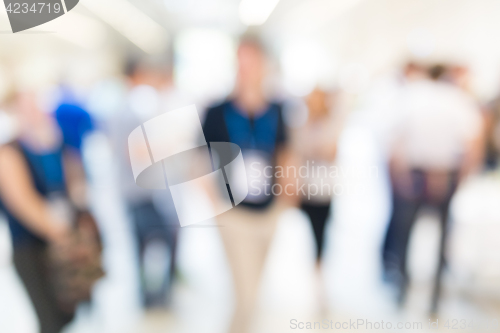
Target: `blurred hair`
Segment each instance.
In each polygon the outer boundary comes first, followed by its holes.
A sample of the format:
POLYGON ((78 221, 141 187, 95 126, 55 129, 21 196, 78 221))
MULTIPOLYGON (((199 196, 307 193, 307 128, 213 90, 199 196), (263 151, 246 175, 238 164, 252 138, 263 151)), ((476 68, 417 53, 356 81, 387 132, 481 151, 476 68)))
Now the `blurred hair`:
POLYGON ((267 48, 264 43, 259 34, 255 32, 249 31, 251 32, 247 32, 240 36, 238 45, 241 46, 245 45, 246 46, 250 46, 258 50, 262 53, 266 55, 267 53, 267 48))
POLYGON ((123 73, 128 77, 132 77, 133 76, 138 72, 140 65, 140 61, 138 57, 128 57, 130 58, 126 59, 125 64, 123 69, 123 73))
POLYGON ((166 53, 156 56, 134 55, 129 55, 126 60, 123 70, 124 75, 128 77, 132 77, 142 70, 150 71, 171 72, 172 66, 172 57, 170 53, 166 53))
POLYGON ((434 80, 438 80, 443 78, 447 72, 447 68, 445 65, 441 64, 437 64, 432 66, 428 69, 428 74, 430 78, 434 80))
POLYGON ((11 88, 6 92, 2 101, 2 111, 4 111, 8 113, 12 113, 15 112, 15 104, 20 96, 20 92, 17 90, 13 88, 11 88))

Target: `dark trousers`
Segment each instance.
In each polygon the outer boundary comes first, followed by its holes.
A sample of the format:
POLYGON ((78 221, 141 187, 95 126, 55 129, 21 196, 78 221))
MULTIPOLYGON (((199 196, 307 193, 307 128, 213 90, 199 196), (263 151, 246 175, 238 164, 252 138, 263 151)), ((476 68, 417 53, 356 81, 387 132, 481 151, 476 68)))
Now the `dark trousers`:
POLYGON ((399 302, 401 306, 404 302, 409 282, 409 278, 406 266, 408 247, 411 231, 416 220, 418 211, 424 204, 437 209, 440 219, 441 235, 439 249, 439 262, 433 288, 431 307, 431 312, 437 311, 441 288, 442 275, 445 264, 445 252, 448 236, 449 205, 458 183, 457 172, 442 173, 441 177, 445 177, 443 182, 445 188, 437 199, 432 190, 429 180, 429 172, 421 170, 412 170, 411 175, 411 188, 403 196, 393 180, 393 209, 383 248, 383 261, 385 278, 391 282, 396 283, 399 288, 399 302))
POLYGON ((141 285, 143 302, 146 307, 164 306, 166 303, 174 273, 175 263, 178 226, 167 224, 164 217, 158 211, 152 202, 146 202, 131 206, 131 211, 136 233, 139 250, 139 263, 141 274, 141 285), (160 287, 151 288, 148 284, 144 263, 144 256, 149 245, 153 244, 154 242, 158 242, 168 248, 170 263, 160 287))
POLYGON ((312 203, 308 201, 304 201, 301 205, 301 209, 307 214, 310 220, 313 230, 315 239, 316 247, 317 261, 320 261, 322 257, 324 246, 324 237, 326 223, 328 218, 330 214, 331 206, 331 202, 325 203, 324 204, 318 203, 312 203))
POLYGON ((63 312, 58 305, 50 282, 48 278, 50 273, 47 269, 45 253, 46 253, 46 246, 41 243, 31 243, 14 246, 14 252, 13 259, 15 268, 25 287, 33 305, 39 321, 40 329, 40 333, 58 333, 72 320, 74 315, 71 313, 63 312))

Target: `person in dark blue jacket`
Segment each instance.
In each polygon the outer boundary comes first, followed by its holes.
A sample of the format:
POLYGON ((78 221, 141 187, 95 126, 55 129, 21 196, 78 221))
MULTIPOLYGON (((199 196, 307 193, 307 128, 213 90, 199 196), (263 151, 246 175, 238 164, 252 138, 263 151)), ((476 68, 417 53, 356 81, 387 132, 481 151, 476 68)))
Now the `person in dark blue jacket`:
POLYGON ((283 117, 281 103, 271 101, 266 97, 263 84, 266 76, 266 57, 261 43, 256 38, 245 36, 240 43, 237 54, 238 62, 238 78, 234 93, 228 100, 208 110, 203 126, 206 142, 233 142, 241 148, 246 167, 249 192, 246 198, 240 205, 218 217, 218 222, 221 226, 220 231, 232 271, 236 298, 236 306, 230 329, 230 333, 245 333, 249 329, 257 298, 261 275, 269 247, 272 240, 282 205, 276 201, 279 186, 278 180, 275 176, 275 166, 283 164, 287 153, 287 132, 283 117))

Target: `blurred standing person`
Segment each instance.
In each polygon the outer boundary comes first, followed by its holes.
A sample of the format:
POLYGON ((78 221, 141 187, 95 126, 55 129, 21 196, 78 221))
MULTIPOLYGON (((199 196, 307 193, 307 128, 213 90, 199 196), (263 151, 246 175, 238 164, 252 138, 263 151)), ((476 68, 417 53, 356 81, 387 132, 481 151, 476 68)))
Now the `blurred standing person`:
POLYGON ((493 169, 499 166, 500 158, 500 96, 496 98, 486 106, 486 166, 487 166, 493 169))
POLYGON ((397 284, 399 288, 399 303, 403 304, 409 282, 406 266, 407 250, 411 232, 419 208, 424 205, 430 205, 438 209, 441 225, 441 234, 439 254, 439 264, 432 298, 431 311, 436 313, 441 289, 441 278, 445 263, 445 253, 447 241, 450 202, 459 184, 477 166, 477 151, 480 147, 482 126, 482 120, 478 109, 473 101, 459 89, 441 80, 446 71, 445 67, 437 65, 429 69, 429 79, 422 80, 407 86, 402 94, 399 106, 402 117, 395 132, 390 168, 393 196, 393 210, 386 236, 383 251, 384 270, 386 279, 397 284))
POLYGON ((471 156, 472 159, 486 168, 494 166, 494 162, 492 162, 491 157, 492 149, 494 149, 493 143, 489 140, 491 132, 491 120, 488 106, 485 106, 480 103, 477 95, 475 94, 472 83, 471 72, 467 66, 459 64, 449 65, 448 74, 450 82, 458 88, 462 90, 463 93, 469 96, 471 100, 476 104, 482 118, 483 124, 483 129, 477 143, 478 149, 475 150, 475 156, 471 156))
MULTIPOLYGON (((173 203, 169 190, 155 191, 142 188, 136 185, 130 162, 129 149, 137 149, 128 145, 128 136, 135 128, 164 111, 165 101, 161 94, 162 90, 168 89, 170 73, 161 59, 145 58, 129 59, 125 71, 128 87, 128 91, 123 108, 110 122, 109 127, 112 144, 115 148, 119 164, 120 190, 132 220, 134 234, 138 249, 140 287, 143 306, 147 308, 156 307, 166 307, 175 266, 174 260, 176 247, 178 226, 177 218, 174 212, 173 203)), ((149 151, 143 151, 142 146, 135 156, 149 159, 149 151)))
POLYGON ((485 125, 486 129, 485 138, 486 143, 485 146, 485 166, 490 169, 494 169, 498 167, 500 154, 500 95, 488 103, 485 108, 485 125))
POLYGON ((219 228, 233 276, 236 299, 236 306, 230 329, 230 333, 243 333, 248 332, 257 299, 261 276, 268 250, 274 234, 280 209, 272 190, 276 180, 274 172, 276 166, 284 163, 286 158, 287 132, 283 119, 281 104, 269 101, 264 90, 264 81, 267 75, 266 67, 267 61, 264 48, 259 40, 252 36, 244 36, 241 40, 237 51, 238 69, 237 82, 233 95, 226 101, 208 110, 203 128, 207 142, 233 142, 241 148, 245 162, 249 187, 249 194, 239 206, 218 217, 219 228), (260 179, 265 174, 269 175, 268 179, 260 179), (265 168, 272 171, 264 172, 265 168))
POLYGON ((325 235, 325 229, 328 218, 332 215, 332 207, 334 180, 329 174, 337 153, 337 144, 343 125, 343 120, 339 108, 338 94, 332 96, 317 87, 306 99, 308 110, 308 118, 306 124, 293 131, 291 137, 293 155, 297 160, 299 168, 307 168, 307 177, 298 180, 309 189, 314 189, 314 193, 302 193, 300 199, 300 207, 307 215, 311 223, 316 246, 316 264, 319 282, 318 284, 320 300, 325 291, 321 279, 321 264, 324 247, 325 235))
MULTIPOLYGON (((0 197, 6 212, 12 237, 14 265, 28 293, 37 315, 42 333, 58 333, 73 319, 76 304, 69 305, 61 302, 61 291, 73 292, 75 289, 68 290, 65 285, 55 283, 54 276, 61 277, 53 268, 49 250, 60 258, 69 253, 63 249, 70 249, 74 224, 74 211, 82 212, 85 208, 85 192, 81 190, 85 181, 82 175, 83 168, 73 156, 65 154, 61 132, 56 122, 49 113, 42 111, 38 104, 37 94, 30 92, 18 93, 14 106, 19 125, 19 133, 16 140, 0 148, 0 197)), ((83 287, 90 288, 91 284, 83 287)))

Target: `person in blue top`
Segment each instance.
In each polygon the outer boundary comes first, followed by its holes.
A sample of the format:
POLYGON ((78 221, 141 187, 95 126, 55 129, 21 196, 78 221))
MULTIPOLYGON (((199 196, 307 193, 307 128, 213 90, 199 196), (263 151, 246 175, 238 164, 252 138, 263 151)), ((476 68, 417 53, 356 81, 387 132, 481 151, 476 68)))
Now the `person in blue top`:
POLYGON ((283 119, 281 103, 273 102, 266 98, 263 85, 266 75, 266 58, 264 50, 259 40, 252 36, 243 36, 237 51, 238 67, 237 83, 233 94, 227 101, 208 109, 203 126, 206 142, 233 142, 241 148, 246 167, 249 190, 249 194, 240 205, 218 217, 219 228, 233 276, 236 299, 236 306, 230 329, 231 333, 244 333, 248 331, 256 302, 261 274, 270 244, 274 234, 278 217, 281 210, 276 197, 281 193, 274 169, 278 165, 282 165, 287 157, 287 131, 283 119))
POLYGON ((82 147, 83 141, 86 135, 93 131, 95 128, 94 121, 88 112, 83 108, 75 103, 69 101, 65 101, 59 105, 55 111, 55 117, 61 130, 64 142, 68 146, 80 151, 82 147))
POLYGON ((74 172, 68 172, 63 154, 63 142, 62 135, 56 121, 47 113, 40 110, 35 92, 24 92, 17 95, 13 106, 20 125, 20 131, 16 140, 0 147, 0 200, 7 217, 12 238, 14 265, 32 302, 39 320, 41 333, 58 333, 73 319, 73 310, 64 311, 59 305, 49 276, 51 272, 47 264, 46 251, 49 245, 59 245, 67 241, 71 230, 71 218, 59 209, 57 213, 54 207, 72 206, 70 191, 70 176, 74 172))

